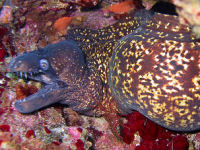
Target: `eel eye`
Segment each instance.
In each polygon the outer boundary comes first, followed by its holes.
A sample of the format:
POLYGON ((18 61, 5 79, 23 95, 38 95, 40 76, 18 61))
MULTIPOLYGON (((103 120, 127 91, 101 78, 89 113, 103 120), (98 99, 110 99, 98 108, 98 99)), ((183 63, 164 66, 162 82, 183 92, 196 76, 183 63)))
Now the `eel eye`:
POLYGON ((49 64, 47 60, 45 59, 41 59, 40 62, 40 66, 43 70, 47 70, 49 68, 49 64))
POLYGON ((20 61, 17 61, 14 66, 14 69, 16 69, 20 67, 22 63, 21 59, 20 61))

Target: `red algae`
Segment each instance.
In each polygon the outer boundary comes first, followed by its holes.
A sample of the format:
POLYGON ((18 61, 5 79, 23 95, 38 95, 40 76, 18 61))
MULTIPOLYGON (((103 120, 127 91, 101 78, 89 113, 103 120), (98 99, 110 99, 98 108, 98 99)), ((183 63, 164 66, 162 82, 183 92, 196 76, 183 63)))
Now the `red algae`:
POLYGON ((0 146, 2 144, 3 140, 0 140, 0 146))
POLYGON ((81 134, 83 129, 82 128, 77 128, 77 129, 81 134))
POLYGON ((5 132, 10 132, 10 126, 6 124, 2 124, 4 125, 0 125, 0 131, 5 132))
POLYGON ((3 62, 6 55, 6 50, 4 45, 3 44, 3 40, 4 36, 8 35, 9 32, 7 28, 5 27, 1 27, 0 25, 0 62, 3 62))
MULTIPOLYGON (((0 95, 1 97, 4 90, 4 88, 0 88, 0 95)), ((1 103, 3 102, 1 101, 0 99, 1 103)))
POLYGON ((58 146, 62 143, 61 142, 55 141, 52 142, 52 143, 58 146))
POLYGON ((44 125, 44 129, 47 134, 50 134, 52 132, 45 126, 44 125))
POLYGON ((36 137, 35 134, 34 130, 29 130, 27 131, 25 136, 27 137, 25 138, 36 137))
POLYGON ((134 134, 142 128, 144 128, 144 123, 146 119, 146 118, 139 113, 136 112, 132 113, 126 116, 126 119, 129 121, 123 125, 122 134, 123 140, 125 143, 130 144, 134 139, 134 134))
POLYGON ((93 127, 89 127, 91 128, 87 128, 88 131, 90 131, 88 132, 92 134, 95 141, 100 137, 103 136, 103 132, 102 132, 98 130, 93 127))
POLYGON ((4 109, 2 108, 0 108, 0 116, 4 113, 5 113, 4 109))
POLYGON ((11 33, 11 29, 10 25, 5 25, 1 24, 1 20, 0 22, 0 62, 4 62, 5 57, 9 55, 12 56, 15 54, 16 54, 15 49, 15 47, 13 45, 13 34, 11 33))
POLYGON ((80 139, 78 139, 75 145, 76 145, 77 149, 78 150, 84 150, 84 144, 82 140, 80 139))
POLYGON ((141 140, 140 145, 136 147, 136 150, 148 150, 167 149, 172 149, 176 150, 183 149, 187 149, 189 144, 187 140, 187 138, 182 135, 177 134, 176 136, 175 133, 163 128, 162 127, 147 119, 139 113, 138 112, 134 112, 130 114, 125 118, 129 121, 123 125, 122 133, 123 141, 128 144, 132 143, 134 140, 134 135, 137 133, 139 133, 141 140), (173 145, 173 149, 172 147, 173 145))
POLYGON ((84 8, 91 8, 97 6, 100 1, 101 0, 78 0, 77 3, 78 4, 82 6, 84 8))
POLYGON ((6 55, 6 51, 2 45, 0 45, 0 60, 1 62, 5 60, 4 59, 6 55))
POLYGON ((7 35, 9 31, 8 30, 7 28, 2 26, 1 28, 0 26, 0 39, 2 39, 4 35, 7 35))
POLYGON ((189 146, 189 144, 186 137, 179 135, 177 136, 175 136, 171 141, 169 144, 169 146, 168 146, 170 150, 172 149, 175 150, 187 150, 189 146))

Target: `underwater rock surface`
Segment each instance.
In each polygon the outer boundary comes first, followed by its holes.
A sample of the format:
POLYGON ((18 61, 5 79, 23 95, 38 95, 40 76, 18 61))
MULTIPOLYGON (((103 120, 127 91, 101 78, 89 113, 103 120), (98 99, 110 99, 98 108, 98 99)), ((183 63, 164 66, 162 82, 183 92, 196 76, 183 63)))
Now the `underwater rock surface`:
MULTIPOLYGON (((139 149, 171 149, 172 147, 175 149, 187 149, 189 146, 195 149, 200 149, 200 133, 179 135, 181 134, 171 132, 155 124, 136 112, 131 113, 122 119, 123 123, 121 136, 123 137, 123 142, 120 141, 115 137, 110 129, 108 122, 103 118, 88 117, 80 115, 68 108, 62 110, 61 106, 54 106, 44 109, 33 114, 25 115, 19 113, 14 107, 16 100, 25 97, 41 88, 41 85, 35 82, 31 82, 25 83, 24 81, 17 79, 11 81, 5 74, 6 70, 6 66, 9 62, 11 57, 16 54, 21 54, 22 52, 31 51, 39 47, 43 47, 50 43, 55 43, 55 42, 63 39, 63 34, 58 33, 53 27, 56 20, 65 16, 69 16, 75 19, 74 24, 77 25, 77 18, 81 20, 81 24, 96 28, 100 28, 103 26, 101 21, 94 26, 93 20, 106 20, 104 24, 108 25, 117 21, 115 16, 110 15, 109 19, 102 15, 100 15, 96 19, 94 14, 99 12, 99 15, 103 10, 92 11, 83 15, 85 17, 78 17, 80 12, 76 11, 77 6, 64 3, 53 4, 53 1, 48 2, 44 0, 40 2, 32 0, 28 2, 20 1, 13 2, 13 5, 9 8, 13 9, 14 15, 9 17, 15 20, 9 19, 5 20, 0 23, 0 59, 1 63, 0 82, 0 92, 1 96, 0 101, 0 149, 10 150, 19 149, 50 149, 62 150, 67 149, 76 149, 80 150, 87 149, 95 149, 99 150, 104 149, 124 149, 128 150, 139 149), (13 6, 18 6, 17 11, 13 6)), ((82 0, 79 3, 81 7, 93 7, 100 1, 85 1, 81 4, 82 0)))

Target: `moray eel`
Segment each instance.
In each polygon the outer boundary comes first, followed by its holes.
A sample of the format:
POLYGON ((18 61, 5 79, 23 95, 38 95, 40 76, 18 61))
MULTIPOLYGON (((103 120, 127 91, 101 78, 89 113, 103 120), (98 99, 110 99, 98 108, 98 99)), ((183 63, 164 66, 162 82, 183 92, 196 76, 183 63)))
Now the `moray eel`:
POLYGON ((124 115, 134 111, 138 111, 151 120, 166 128, 177 131, 194 131, 200 129, 200 44, 199 40, 194 39, 188 26, 180 25, 176 16, 167 15, 141 10, 126 17, 115 24, 98 30, 76 28, 69 30, 65 40, 48 46, 44 48, 20 55, 11 61, 9 68, 10 72, 16 72, 20 75, 44 83, 44 87, 34 94, 22 100, 18 100, 15 104, 16 109, 22 113, 29 113, 54 103, 61 103, 67 105, 77 112, 87 115, 94 115, 99 116, 104 113, 99 106, 100 105, 107 109, 111 109, 115 113, 124 115))
POLYGON ((54 103, 59 102, 64 104, 68 104, 72 109, 81 113, 88 113, 95 108, 98 103, 102 98, 102 84, 99 76, 94 74, 93 67, 86 63, 84 59, 83 53, 79 47, 71 40, 67 40, 58 43, 49 45, 45 48, 30 52, 31 53, 25 53, 17 57, 10 62, 9 67, 10 72, 15 72, 21 77, 28 78, 34 80, 39 81, 44 84, 44 87, 34 94, 27 97, 21 100, 16 101, 15 106, 19 112, 24 113, 29 113, 54 103))

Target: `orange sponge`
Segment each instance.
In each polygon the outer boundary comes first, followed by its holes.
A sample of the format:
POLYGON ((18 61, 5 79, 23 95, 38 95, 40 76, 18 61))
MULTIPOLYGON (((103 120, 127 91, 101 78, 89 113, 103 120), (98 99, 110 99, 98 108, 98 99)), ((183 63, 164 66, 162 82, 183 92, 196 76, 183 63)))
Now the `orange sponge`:
POLYGON ((61 33, 65 32, 66 30, 66 28, 70 23, 72 19, 72 17, 64 17, 57 19, 54 24, 53 26, 55 30, 61 33))
POLYGON ((122 14, 127 13, 131 10, 135 8, 135 6, 133 2, 133 0, 127 0, 129 1, 125 1, 120 3, 114 4, 109 7, 109 11, 110 11, 117 14, 122 14))

